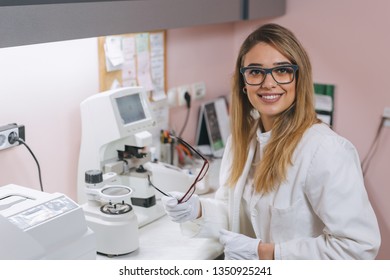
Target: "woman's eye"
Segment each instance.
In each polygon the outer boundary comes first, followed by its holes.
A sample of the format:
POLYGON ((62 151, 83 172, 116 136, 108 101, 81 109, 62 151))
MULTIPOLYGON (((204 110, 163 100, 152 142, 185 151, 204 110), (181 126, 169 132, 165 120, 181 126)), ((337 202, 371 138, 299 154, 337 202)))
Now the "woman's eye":
POLYGON ((251 69, 249 73, 249 74, 253 76, 262 75, 263 73, 263 71, 259 69, 251 69))
POLYGON ((292 73, 293 69, 289 67, 280 67, 282 68, 277 68, 276 71, 278 74, 288 74, 292 73))

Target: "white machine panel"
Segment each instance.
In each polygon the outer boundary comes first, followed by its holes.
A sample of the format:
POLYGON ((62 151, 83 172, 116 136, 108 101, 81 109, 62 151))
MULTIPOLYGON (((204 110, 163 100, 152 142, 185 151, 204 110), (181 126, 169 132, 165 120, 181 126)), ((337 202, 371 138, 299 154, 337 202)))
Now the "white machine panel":
POLYGON ((96 249, 94 233, 88 228, 82 208, 68 197, 59 193, 55 193, 51 194, 12 184, 0 187, 0 232, 0 259, 96 259, 96 249))
POLYGON ((145 90, 141 87, 125 87, 95 94, 82 102, 80 106, 81 111, 82 133, 78 170, 78 203, 82 204, 86 202, 84 175, 87 170, 98 169, 103 169, 104 164, 117 159, 117 150, 121 150, 126 145, 141 147, 147 146, 152 144, 152 136, 149 130, 155 126, 155 122, 152 116, 145 90))

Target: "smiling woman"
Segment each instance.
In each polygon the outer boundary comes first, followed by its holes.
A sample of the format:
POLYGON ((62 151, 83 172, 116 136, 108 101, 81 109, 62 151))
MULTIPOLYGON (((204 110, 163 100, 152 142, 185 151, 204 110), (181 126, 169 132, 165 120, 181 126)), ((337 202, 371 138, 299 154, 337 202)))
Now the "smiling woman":
POLYGON ((307 54, 293 33, 280 25, 268 24, 258 28, 247 37, 240 48, 234 73, 231 103, 231 128, 232 134, 227 143, 221 165, 219 187, 214 199, 203 199, 194 194, 187 202, 176 204, 173 197, 163 201, 167 214, 195 237, 218 237, 224 248, 225 259, 375 259, 381 240, 377 221, 365 189, 358 154, 351 142, 338 135, 318 119, 314 107, 314 99, 311 65, 307 54))
POLYGON ((277 49, 270 45, 265 43, 259 43, 252 48, 244 57, 243 62, 244 67, 239 70, 243 75, 246 85, 243 89, 248 95, 248 98, 255 109, 260 113, 263 126, 265 131, 271 130, 274 121, 278 114, 284 111, 292 105, 295 99, 295 89, 296 83, 294 79, 295 73, 299 66, 293 64, 289 59, 280 53, 277 49), (264 67, 274 67, 272 68, 262 68, 264 67))

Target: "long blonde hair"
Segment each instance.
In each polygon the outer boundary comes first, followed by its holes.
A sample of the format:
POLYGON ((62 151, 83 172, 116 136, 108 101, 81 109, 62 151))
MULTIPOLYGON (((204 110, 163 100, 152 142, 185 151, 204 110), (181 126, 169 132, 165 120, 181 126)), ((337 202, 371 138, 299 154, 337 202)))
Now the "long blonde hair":
POLYGON ((234 186, 242 173, 246 162, 250 144, 256 134, 257 128, 262 127, 261 118, 254 117, 251 111, 255 110, 243 92, 245 85, 243 78, 239 71, 242 66, 245 55, 256 45, 261 42, 271 45, 293 63, 298 65, 299 69, 296 76, 296 97, 294 103, 286 110, 277 116, 273 126, 270 140, 264 149, 264 153, 260 162, 256 167, 254 178, 254 184, 257 192, 266 193, 278 186, 286 179, 287 169, 292 163, 292 156, 295 149, 306 130, 314 124, 320 122, 317 118, 314 106, 314 95, 311 64, 308 55, 293 33, 287 29, 277 24, 266 24, 253 31, 242 44, 237 59, 232 83, 232 95, 230 108, 231 120, 233 164, 228 182, 229 186, 234 186))

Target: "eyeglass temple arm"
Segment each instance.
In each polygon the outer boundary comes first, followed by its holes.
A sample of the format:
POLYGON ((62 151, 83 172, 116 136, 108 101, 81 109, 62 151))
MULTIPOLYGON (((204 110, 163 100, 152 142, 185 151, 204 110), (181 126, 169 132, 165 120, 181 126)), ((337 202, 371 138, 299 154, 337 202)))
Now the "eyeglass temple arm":
POLYGON ((205 157, 204 155, 203 155, 199 152, 193 147, 191 145, 181 138, 177 136, 170 134, 171 137, 175 139, 176 139, 183 144, 188 148, 191 150, 205 161, 209 162, 208 161, 205 157))
POLYGON ((168 194, 161 190, 157 187, 151 182, 150 176, 148 173, 148 180, 150 185, 159 192, 165 196, 169 197, 173 197, 172 195, 168 194))
MULTIPOLYGON (((201 171, 196 178, 194 182, 183 196, 182 198, 178 199, 178 204, 182 203, 182 202, 187 195, 191 192, 193 188, 196 188, 196 184, 202 180, 204 176, 202 177, 200 176, 202 172, 202 171, 201 171)), ((206 159, 204 167, 201 169, 206 168, 204 175, 206 174, 209 168, 209 163, 206 159)), ((193 194, 195 191, 194 189, 193 194)), ((191 193, 190 198, 192 195, 191 193)))

